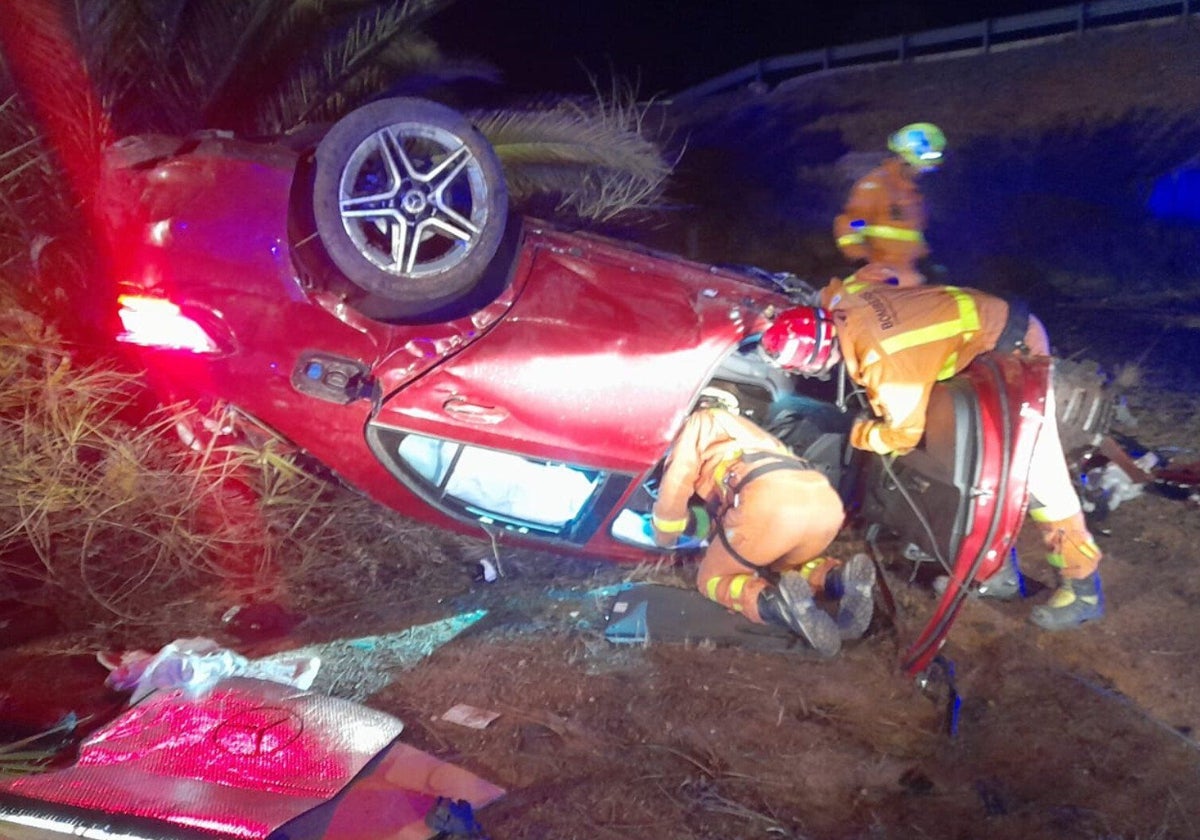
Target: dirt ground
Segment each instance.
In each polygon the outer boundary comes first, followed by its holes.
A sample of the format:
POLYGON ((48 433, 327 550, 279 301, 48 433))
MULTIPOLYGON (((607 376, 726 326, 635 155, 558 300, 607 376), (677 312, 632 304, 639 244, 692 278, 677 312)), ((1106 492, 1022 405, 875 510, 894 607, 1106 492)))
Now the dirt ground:
MULTIPOLYGON (((1193 737, 1200 713, 1200 683, 1192 659, 1200 618, 1194 607, 1200 588, 1191 570, 1199 513, 1179 501, 1146 495, 1112 512, 1103 538, 1108 614, 1104 621, 1072 633, 1049 635, 1024 621, 1030 603, 971 602, 962 612, 945 652, 955 665, 962 702, 956 735, 948 734, 945 700, 926 696, 897 670, 899 647, 932 603, 932 596, 889 574, 899 607, 899 628, 883 627, 833 661, 696 644, 611 645, 599 633, 605 600, 547 601, 544 573, 522 569, 488 586, 487 599, 502 603, 512 617, 448 643, 369 700, 401 716, 413 743, 510 790, 479 817, 493 838, 619 837, 966 838, 1185 838, 1200 835, 1200 746, 1193 737), (481 732, 437 720, 440 714, 458 702, 501 713, 481 732)), ((585 593, 606 579, 601 571, 570 583, 585 593)), ((1045 569, 1027 560, 1031 575, 1046 581, 1045 569)), ((1036 544, 1021 555, 1036 560, 1036 544)))

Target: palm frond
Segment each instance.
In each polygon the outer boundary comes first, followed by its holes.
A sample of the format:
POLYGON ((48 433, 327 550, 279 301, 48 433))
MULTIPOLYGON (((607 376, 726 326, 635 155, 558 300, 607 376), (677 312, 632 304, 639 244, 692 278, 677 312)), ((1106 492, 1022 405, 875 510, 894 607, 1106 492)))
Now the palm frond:
MULTIPOLYGON (((413 29, 414 19, 424 20, 410 10, 411 2, 380 9, 358 16, 332 41, 321 51, 317 59, 301 66, 266 97, 273 130, 288 130, 337 117, 366 100, 397 77, 410 70, 434 67, 442 58, 434 43, 413 29)), ((423 0, 423 7, 435 0, 423 0)))
POLYGON ((353 50, 356 43, 369 35, 355 29, 350 42, 324 51, 323 63, 304 66, 291 75, 281 86, 267 95, 261 105, 253 130, 260 134, 282 133, 306 125, 330 122, 366 101, 395 88, 398 80, 417 75, 425 76, 441 72, 443 60, 435 44, 420 33, 401 33, 386 43, 380 43, 373 61, 361 63, 355 72, 348 72, 344 50, 353 50))
POLYGON ((280 134, 305 125, 329 123, 361 104, 382 97, 421 96, 456 82, 473 81, 499 82, 498 70, 492 65, 481 61, 447 61, 437 52, 418 48, 424 39, 420 36, 404 36, 389 46, 388 55, 380 56, 380 62, 366 66, 357 76, 346 78, 339 89, 327 96, 324 92, 327 72, 308 71, 292 78, 285 87, 264 101, 252 130, 256 134, 280 134))
MULTIPOLYGON (((32 276, 39 243, 49 235, 58 235, 68 230, 79 219, 71 203, 72 191, 63 189, 63 177, 56 158, 51 154, 38 127, 15 95, 11 95, 0 104, 0 239, 0 253, 3 257, 2 265, 18 276, 32 276)), ((44 298, 53 291, 36 284, 29 284, 23 305, 46 309, 34 303, 37 297, 44 298)))
POLYGON ((107 115, 114 120, 116 133, 120 135, 150 130, 186 131, 191 125, 184 92, 167 72, 168 58, 176 50, 181 26, 180 18, 188 0, 126 0, 114 3, 103 0, 72 0, 74 7, 74 32, 81 33, 77 40, 78 52, 107 115))
MULTIPOLYGON (((380 5, 378 0, 293 0, 286 11, 275 19, 273 26, 265 30, 257 47, 260 64, 295 47, 296 41, 303 41, 311 50, 314 34, 320 43, 327 41, 332 31, 336 34, 337 22, 364 15, 380 5)), ((432 17, 453 4, 457 0, 407 0, 388 4, 393 8, 398 7, 398 18, 409 32, 414 32, 432 17)), ((256 70, 253 62, 247 62, 241 75, 248 75, 256 70)))
POLYGON ((674 164, 663 157, 658 145, 644 136, 642 121, 648 106, 639 106, 629 97, 622 101, 599 99, 587 107, 567 101, 548 111, 503 111, 471 114, 477 126, 493 145, 505 169, 511 199, 519 205, 537 195, 558 196, 558 210, 576 213, 580 218, 606 221, 633 210, 645 209, 661 199, 674 164))
POLYGON ((262 37, 264 27, 287 7, 287 0, 261 0, 249 3, 238 0, 192 0, 183 10, 179 41, 173 47, 166 75, 179 83, 192 110, 192 119, 199 125, 205 124, 215 102, 219 100, 240 62, 245 61, 254 39, 262 37))

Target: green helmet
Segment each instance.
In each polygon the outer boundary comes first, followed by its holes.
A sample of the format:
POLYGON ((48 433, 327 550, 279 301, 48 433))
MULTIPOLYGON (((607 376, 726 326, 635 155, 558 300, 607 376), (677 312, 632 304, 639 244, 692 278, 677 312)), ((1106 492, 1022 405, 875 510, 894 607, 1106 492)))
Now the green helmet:
POLYGON ((931 123, 914 123, 902 127, 889 138, 888 148, 920 172, 927 172, 935 170, 940 166, 946 143, 945 136, 939 127, 931 123))

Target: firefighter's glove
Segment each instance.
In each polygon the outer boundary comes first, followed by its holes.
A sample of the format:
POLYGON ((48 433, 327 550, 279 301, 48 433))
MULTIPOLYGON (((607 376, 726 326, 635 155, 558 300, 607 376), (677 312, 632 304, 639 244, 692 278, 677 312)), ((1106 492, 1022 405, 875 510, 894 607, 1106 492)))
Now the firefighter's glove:
POLYGON ((883 420, 872 418, 861 418, 855 422, 851 432, 851 444, 856 448, 877 453, 882 456, 892 458, 902 456, 912 451, 915 445, 906 443, 912 437, 902 430, 898 430, 883 420))
POLYGON ((646 536, 653 538, 659 546, 685 550, 694 549, 704 546, 712 528, 711 516, 703 506, 694 505, 689 508, 685 522, 677 521, 684 527, 672 535, 674 529, 666 530, 654 527, 653 516, 644 516, 643 521, 643 530, 646 536))
POLYGON ((674 546, 675 550, 692 550, 701 548, 707 545, 707 539, 711 531, 712 525, 711 518, 707 510, 703 506, 694 505, 689 508, 687 525, 685 529, 680 535, 674 546))
POLYGON ((706 508, 700 505, 693 505, 689 509, 688 527, 685 531, 684 536, 700 542, 707 540, 711 532, 712 526, 711 518, 706 508))
POLYGON ((851 443, 856 448, 877 453, 881 455, 887 455, 893 453, 893 447, 884 438, 885 424, 878 419, 870 416, 861 416, 855 420, 851 433, 851 443))

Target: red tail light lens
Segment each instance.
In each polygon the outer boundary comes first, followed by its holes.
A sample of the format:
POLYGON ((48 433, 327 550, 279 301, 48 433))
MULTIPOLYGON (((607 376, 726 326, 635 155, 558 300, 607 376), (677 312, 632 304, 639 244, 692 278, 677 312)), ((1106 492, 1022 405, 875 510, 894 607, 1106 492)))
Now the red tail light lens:
POLYGON ((182 350, 198 354, 214 354, 222 352, 222 348, 198 322, 182 312, 177 305, 166 299, 133 295, 122 295, 118 297, 119 315, 124 331, 116 337, 118 341, 142 346, 164 349, 182 350))

